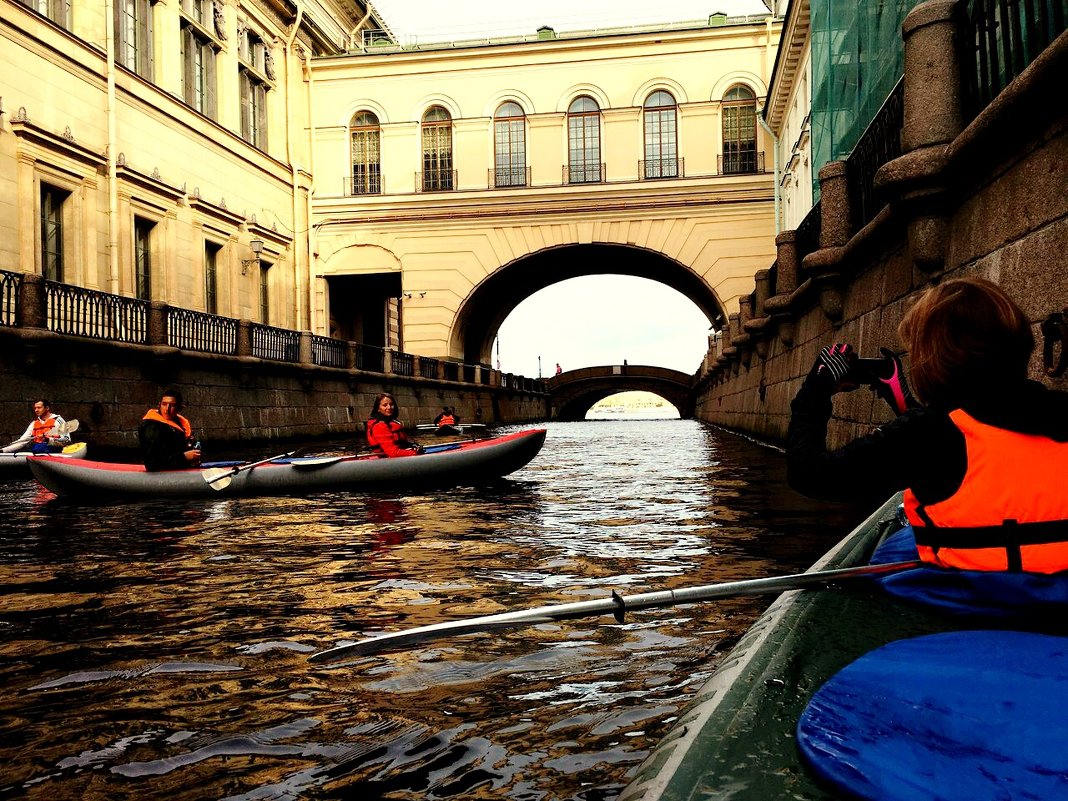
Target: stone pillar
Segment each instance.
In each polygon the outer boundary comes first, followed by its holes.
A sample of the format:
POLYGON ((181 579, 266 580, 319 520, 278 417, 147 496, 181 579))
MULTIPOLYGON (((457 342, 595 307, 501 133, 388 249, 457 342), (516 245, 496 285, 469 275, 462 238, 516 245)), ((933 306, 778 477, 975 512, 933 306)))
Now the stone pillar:
POLYGON ((147 313, 147 344, 154 346, 168 346, 168 330, 169 304, 161 301, 150 301, 147 313))
POLYGON ((308 331, 299 331, 299 362, 303 365, 311 366, 314 364, 312 346, 312 332, 308 331))
POLYGON ((851 206, 850 202, 847 175, 847 165, 845 161, 832 161, 824 165, 819 171, 818 176, 820 187, 821 221, 819 243, 820 249, 845 246, 852 236, 851 206))
POLYGON ((955 0, 929 0, 911 9, 902 26, 904 45, 904 116, 901 140, 902 150, 906 152, 931 145, 950 143, 962 131, 961 78, 957 52, 960 33, 955 0))
POLYGON ((245 319, 238 320, 236 354, 239 357, 253 357, 252 327, 252 321, 245 319))
POLYGON ((945 168, 945 147, 963 131, 961 76, 957 56, 961 25, 956 3, 951 0, 930 0, 915 7, 906 17, 902 27, 904 43, 904 114, 902 136, 903 156, 886 167, 887 177, 896 184, 902 208, 908 216, 908 238, 913 261, 920 269, 930 272, 940 270, 944 265, 949 233, 947 216, 944 212, 947 191, 942 178, 945 168))
POLYGON ((781 295, 791 293, 797 289, 799 269, 796 230, 786 230, 779 233, 775 238, 777 271, 776 294, 781 295))
POLYGON ((352 341, 346 341, 346 353, 345 364, 346 368, 351 370, 357 368, 357 358, 358 346, 356 342, 352 341))
POLYGON ((41 274, 23 274, 19 288, 19 302, 17 324, 25 328, 47 328, 47 301, 45 287, 45 279, 41 274))

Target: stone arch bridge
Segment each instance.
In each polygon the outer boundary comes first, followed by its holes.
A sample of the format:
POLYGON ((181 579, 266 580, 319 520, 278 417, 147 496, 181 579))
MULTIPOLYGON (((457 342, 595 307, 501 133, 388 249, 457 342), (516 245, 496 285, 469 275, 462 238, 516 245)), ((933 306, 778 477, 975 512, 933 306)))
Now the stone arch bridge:
POLYGON ((546 380, 553 417, 561 421, 582 421, 591 407, 599 401, 616 393, 627 391, 647 391, 662 397, 676 407, 683 419, 692 417, 694 410, 693 375, 655 366, 625 364, 590 367, 567 371, 546 380))

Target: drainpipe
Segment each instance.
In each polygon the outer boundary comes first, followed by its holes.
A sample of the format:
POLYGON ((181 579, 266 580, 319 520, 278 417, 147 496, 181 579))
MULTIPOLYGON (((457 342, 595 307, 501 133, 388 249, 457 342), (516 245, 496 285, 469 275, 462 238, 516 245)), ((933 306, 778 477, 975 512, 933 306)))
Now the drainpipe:
POLYGON ((357 23, 354 28, 350 31, 349 36, 350 45, 355 46, 356 44, 355 37, 364 24, 372 14, 372 8, 369 0, 365 0, 365 11, 364 15, 357 23))
POLYGON ((292 202, 292 215, 294 234, 294 270, 296 306, 296 327, 300 330, 310 330, 310 321, 308 297, 310 290, 310 269, 308 269, 308 253, 302 253, 299 244, 299 231, 303 228, 300 224, 298 199, 299 189, 298 170, 292 154, 293 126, 292 115, 290 111, 290 96, 293 90, 291 75, 292 49, 302 21, 303 7, 300 2, 296 2, 297 11, 291 34, 286 42, 285 54, 286 64, 286 116, 287 122, 286 153, 291 172, 292 202), (302 260, 305 268, 302 273, 301 266, 302 260))
POLYGON ((106 154, 108 182, 108 261, 109 267, 107 292, 118 295, 120 287, 118 236, 117 137, 115 64, 114 13, 113 0, 105 0, 105 6, 106 98, 107 150, 106 154))
POLYGON ((773 142, 774 200, 775 230, 777 236, 780 232, 781 226, 780 204, 781 200, 780 173, 779 140, 767 123, 763 117, 763 109, 757 110, 756 119, 760 125, 773 142))

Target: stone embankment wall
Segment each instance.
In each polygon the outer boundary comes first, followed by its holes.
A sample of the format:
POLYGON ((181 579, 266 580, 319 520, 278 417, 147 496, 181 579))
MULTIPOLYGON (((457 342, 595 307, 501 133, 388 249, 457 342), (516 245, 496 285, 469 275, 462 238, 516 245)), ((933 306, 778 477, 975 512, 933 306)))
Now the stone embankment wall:
MULTIPOLYGON (((1031 375, 1055 388, 1068 389, 1065 375, 1055 376, 1068 333, 1068 303, 1068 106, 1058 100, 1068 68, 1068 34, 1062 35, 966 127, 962 123, 960 77, 953 55, 956 31, 951 1, 918 6, 904 23, 905 65, 902 155, 879 168, 874 184, 886 206, 858 232, 851 223, 852 196, 848 162, 831 162, 820 171, 821 211, 818 248, 798 259, 799 232, 787 231, 777 236, 778 256, 775 269, 758 272, 753 295, 744 300, 718 350, 709 354, 698 380, 696 417, 773 442, 783 442, 789 421, 789 404, 822 346, 835 342, 851 342, 864 357, 876 357, 881 346, 902 353, 895 329, 912 299, 926 287, 952 277, 976 274, 1005 286, 1033 322, 1037 348, 1031 364, 1031 375)), ((835 448, 891 418, 889 409, 867 389, 836 396, 828 443, 835 448)))
POLYGON ((387 390, 396 396, 405 423, 431 422, 444 405, 454 406, 463 421, 504 424, 543 420, 547 418, 547 394, 458 382, 270 361, 253 358, 191 353, 172 348, 125 344, 55 334, 43 329, 0 328, 0 436, 13 439, 22 433, 32 416, 32 398, 49 397, 56 412, 81 423, 76 437, 104 450, 136 448, 136 427, 147 409, 157 405, 160 391, 172 385, 183 392, 186 412, 203 442, 213 445, 307 439, 362 439, 362 429, 376 394, 387 390))

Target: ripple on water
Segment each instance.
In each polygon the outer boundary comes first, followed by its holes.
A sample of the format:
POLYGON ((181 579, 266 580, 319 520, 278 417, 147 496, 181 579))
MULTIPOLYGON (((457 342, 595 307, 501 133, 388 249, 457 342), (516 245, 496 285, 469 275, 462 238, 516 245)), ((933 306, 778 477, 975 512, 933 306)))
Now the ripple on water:
POLYGON ((0 675, 9 691, 0 695, 0 758, 5 766, 0 795, 36 799, 283 799, 356 797, 412 799, 611 799, 767 601, 744 599, 629 614, 623 626, 606 616, 430 642, 409 650, 326 665, 308 663, 307 653, 383 631, 514 609, 700 584, 803 569, 848 527, 784 489, 781 455, 690 421, 551 424, 545 448, 532 464, 494 487, 423 493, 331 493, 272 499, 224 498, 84 507, 55 500, 29 482, 0 484, 0 675))

